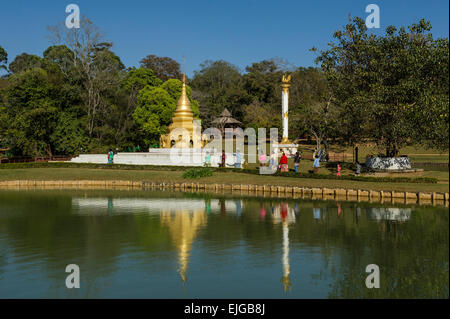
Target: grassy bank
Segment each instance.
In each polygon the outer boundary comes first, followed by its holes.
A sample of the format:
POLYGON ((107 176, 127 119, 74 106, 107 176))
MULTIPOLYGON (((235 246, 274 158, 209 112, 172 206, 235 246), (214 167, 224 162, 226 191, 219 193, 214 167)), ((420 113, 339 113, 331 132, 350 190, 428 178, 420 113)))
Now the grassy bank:
MULTIPOLYGON (((396 182, 394 183, 353 180, 304 178, 287 176, 248 174, 241 172, 237 172, 231 169, 223 169, 221 170, 215 170, 211 177, 203 177, 195 179, 196 182, 215 183, 242 184, 275 185, 279 185, 305 187, 322 187, 355 189, 372 190, 388 190, 419 192, 449 192, 449 182, 429 183, 396 182)), ((46 167, 34 168, 11 168, 1 165, 0 174, 0 180, 119 180, 142 181, 167 182, 185 182, 190 180, 183 178, 184 169, 174 167, 170 168, 146 169, 119 169, 115 167, 108 167, 108 169, 82 167, 57 167, 50 165, 46 167)))

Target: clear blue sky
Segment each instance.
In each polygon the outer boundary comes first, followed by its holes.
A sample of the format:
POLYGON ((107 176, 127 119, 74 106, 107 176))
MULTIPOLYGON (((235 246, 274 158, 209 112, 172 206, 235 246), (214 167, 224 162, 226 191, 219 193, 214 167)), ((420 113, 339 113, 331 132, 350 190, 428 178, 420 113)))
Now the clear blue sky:
POLYGON ((66 19, 65 6, 71 3, 79 5, 81 12, 92 20, 114 44, 113 50, 119 55, 126 66, 138 66, 141 59, 148 54, 168 56, 180 62, 185 55, 187 62, 186 70, 189 76, 199 68, 199 64, 206 60, 217 60, 222 59, 232 63, 244 70, 246 65, 265 59, 276 57, 287 59, 291 63, 297 66, 313 66, 315 55, 308 50, 313 46, 323 49, 332 38, 332 33, 348 21, 348 15, 366 17, 365 8, 368 4, 375 3, 380 7, 382 32, 387 25, 405 26, 424 18, 431 21, 433 28, 432 32, 435 36, 448 37, 449 25, 449 0, 393 0, 341 1, 323 0, 319 1, 295 0, 193 0, 189 1, 167 0, 71 0, 67 1, 57 0, 26 1, 20 0, 2 0, 0 7, 0 44, 8 53, 9 63, 17 55, 25 52, 42 56, 42 52, 51 44, 47 37, 46 26, 53 25, 66 19))

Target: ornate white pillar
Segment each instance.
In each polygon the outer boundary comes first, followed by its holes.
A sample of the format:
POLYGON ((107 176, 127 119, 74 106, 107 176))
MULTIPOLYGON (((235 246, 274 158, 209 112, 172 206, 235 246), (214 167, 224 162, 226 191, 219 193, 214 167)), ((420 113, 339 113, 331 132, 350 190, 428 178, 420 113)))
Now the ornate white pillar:
POLYGON ((287 77, 283 74, 281 88, 282 86, 282 139, 281 144, 292 144, 289 140, 288 133, 288 115, 289 93, 289 89, 290 85, 291 75, 287 76, 287 77))

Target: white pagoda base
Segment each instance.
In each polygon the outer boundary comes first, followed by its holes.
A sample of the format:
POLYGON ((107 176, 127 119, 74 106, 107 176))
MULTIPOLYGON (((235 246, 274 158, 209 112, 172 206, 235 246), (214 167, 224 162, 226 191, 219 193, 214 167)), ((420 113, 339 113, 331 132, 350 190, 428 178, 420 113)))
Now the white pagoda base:
MULTIPOLYGON (((149 152, 135 153, 120 152, 114 155, 113 160, 114 164, 141 165, 174 166, 195 166, 199 167, 204 166, 206 154, 207 150, 211 155, 211 167, 218 167, 221 160, 221 153, 207 149, 195 148, 197 149, 168 148, 159 148, 155 149, 150 149, 149 152)), ((107 164, 107 154, 80 154, 79 156, 72 159, 71 162, 78 163, 86 163, 107 164)), ((233 166, 235 162, 235 155, 232 153, 226 153, 226 166, 229 167, 233 166)))

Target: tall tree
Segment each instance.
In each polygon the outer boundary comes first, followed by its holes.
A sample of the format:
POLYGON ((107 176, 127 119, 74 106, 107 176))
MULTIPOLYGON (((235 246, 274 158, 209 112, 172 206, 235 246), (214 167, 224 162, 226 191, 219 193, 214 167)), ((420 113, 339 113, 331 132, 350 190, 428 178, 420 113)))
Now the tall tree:
POLYGON ((322 149, 322 143, 325 151, 328 154, 330 138, 336 137, 336 132, 338 129, 338 121, 339 111, 334 103, 332 94, 328 87, 327 80, 323 72, 319 69, 310 67, 311 68, 298 68, 292 75, 292 84, 290 90, 290 102, 292 106, 290 110, 291 125, 294 136, 299 136, 304 132, 315 138, 317 149, 322 149))
POLYGON ((7 62, 7 56, 8 56, 6 51, 5 50, 1 45, 0 48, 0 70, 2 69, 7 70, 6 64, 7 62))
POLYGON ((163 82, 158 78, 157 78, 152 70, 143 68, 130 68, 121 83, 121 94, 123 99, 122 103, 118 103, 118 110, 115 121, 115 144, 133 146, 138 145, 145 146, 144 135, 139 133, 140 128, 133 118, 133 114, 137 106, 137 97, 140 90, 147 86, 154 87, 160 86, 163 82))
POLYGON ((448 39, 434 39, 430 33, 431 25, 423 20, 406 28, 402 27, 398 29, 392 26, 388 27, 384 36, 368 34, 366 25, 361 18, 354 18, 352 22, 334 33, 335 42, 330 43, 330 49, 322 51, 317 61, 326 73, 336 102, 341 109, 342 132, 345 139, 352 143, 364 138, 374 139, 384 150, 387 156, 397 156, 401 148, 407 144, 428 141, 430 145, 436 145, 448 150, 448 65, 449 59, 448 39))
POLYGON ((141 67, 153 70, 156 76, 163 81, 166 81, 170 79, 181 79, 180 64, 176 61, 169 57, 160 57, 152 54, 148 55, 140 61, 141 67))
POLYGON ((43 62, 42 58, 38 56, 30 54, 25 53, 21 53, 23 54, 16 56, 16 58, 11 62, 9 66, 9 70, 13 73, 18 73, 37 67, 41 67, 43 62))
POLYGON ((278 128, 281 135, 281 90, 280 83, 283 73, 283 68, 280 67, 275 59, 270 59, 255 63, 245 68, 247 72, 243 77, 243 84, 244 88, 247 92, 250 101, 249 105, 245 107, 244 122, 251 122, 253 127, 278 128), (264 118, 254 113, 256 111, 265 114, 264 118), (253 110, 253 106, 257 106, 257 110, 253 110))
POLYGON ((102 91, 107 91, 114 92, 113 85, 117 88, 120 81, 117 77, 120 72, 124 67, 119 58, 109 50, 113 44, 109 42, 104 42, 103 36, 97 27, 87 17, 82 17, 79 28, 68 29, 62 24, 47 28, 52 33, 55 43, 67 46, 72 53, 72 64, 79 73, 84 90, 84 100, 87 116, 87 130, 90 137, 101 137, 104 132, 98 130, 95 132, 97 120, 105 113, 106 101, 103 97, 102 91))
POLYGON ((3 130, 2 135, 7 136, 10 145, 17 154, 34 156, 45 155, 52 155, 51 136, 57 117, 57 112, 59 107, 58 90, 57 85, 49 73, 41 68, 36 68, 24 71, 9 78, 10 84, 6 96, 5 119, 8 124, 3 130))
POLYGON ((208 127, 215 118, 226 108, 238 119, 242 120, 244 111, 243 106, 250 102, 247 92, 243 89, 243 81, 241 73, 237 67, 223 60, 213 61, 208 60, 200 65, 200 71, 195 71, 194 76, 190 84, 194 91, 194 95, 199 101, 201 108, 201 113, 204 124, 208 127))
POLYGON ((172 116, 175 112, 176 106, 175 100, 171 97, 169 93, 160 87, 154 87, 148 86, 139 92, 138 97, 138 105, 133 114, 133 118, 140 127, 145 136, 144 142, 149 146, 153 144, 158 143, 160 135, 166 133, 166 128, 170 123, 172 116))

